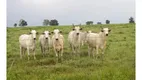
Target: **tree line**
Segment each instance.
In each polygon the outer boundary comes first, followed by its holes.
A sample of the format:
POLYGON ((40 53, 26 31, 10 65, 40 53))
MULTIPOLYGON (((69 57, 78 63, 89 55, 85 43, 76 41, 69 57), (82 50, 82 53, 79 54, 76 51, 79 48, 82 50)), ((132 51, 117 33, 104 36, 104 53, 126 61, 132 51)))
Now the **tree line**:
MULTIPOLYGON (((87 20, 86 25, 93 25, 93 21, 88 21, 87 20)), ((106 24, 110 24, 110 20, 106 20, 106 24)), ((97 24, 103 24, 101 22, 97 22, 97 24)))
POLYGON ((58 20, 54 19, 52 20, 44 19, 43 24, 43 26, 49 26, 47 25, 54 26, 58 26, 59 25, 58 20))
MULTIPOLYGON (((132 17, 129 18, 129 23, 135 23, 134 18, 132 17)), ((93 25, 93 21, 88 21, 87 20, 86 25, 93 25)), ((110 24, 110 20, 106 20, 105 22, 106 24, 110 24)), ((101 22, 97 22, 97 24, 103 24, 101 22)))
MULTIPOLYGON (((54 19, 52 20, 44 19, 42 23, 44 27, 45 26, 50 26, 48 25, 53 26, 58 26, 59 24, 58 20, 54 19)), ((20 19, 19 24, 15 23, 14 24, 13 26, 16 27, 18 25, 22 27, 29 25, 28 24, 26 20, 22 19, 20 19)), ((135 23, 134 18, 132 17, 129 18, 129 23, 135 23)), ((93 21, 88 21, 87 20, 86 25, 93 25, 93 21)), ((110 20, 106 20, 105 22, 106 24, 110 24, 110 20)), ((97 22, 97 24, 103 24, 101 22, 97 22)))

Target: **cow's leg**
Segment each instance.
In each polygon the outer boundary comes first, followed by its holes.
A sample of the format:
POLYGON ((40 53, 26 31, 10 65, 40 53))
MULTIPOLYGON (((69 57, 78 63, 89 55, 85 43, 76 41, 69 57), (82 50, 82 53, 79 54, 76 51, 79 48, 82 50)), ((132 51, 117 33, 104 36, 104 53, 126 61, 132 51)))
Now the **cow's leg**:
POLYGON ((61 51, 56 51, 58 56, 57 57, 58 63, 60 60, 60 55, 61 51))
POLYGON ((91 50, 91 49, 88 45, 88 55, 90 58, 90 54, 91 52, 90 53, 91 50))
POLYGON ((82 41, 82 47, 84 45, 84 41, 82 41))
POLYGON ((104 58, 104 52, 105 50, 102 46, 101 50, 102 52, 101 57, 103 61, 104 58))
POLYGON ((98 57, 98 51, 99 47, 97 45, 96 47, 96 60, 98 57))
POLYGON ((91 52, 93 56, 93 58, 96 56, 95 53, 94 49, 95 50, 94 48, 91 48, 91 52))
POLYGON ((45 57, 46 54, 46 48, 44 46, 43 51, 45 57))
POLYGON ((44 57, 43 47, 41 45, 41 49, 42 55, 44 57))
POLYGON ((31 50, 27 47, 28 59, 29 61, 30 57, 30 51, 28 50, 31 50))
POLYGON ((77 52, 78 48, 76 47, 74 47, 75 55, 78 55, 78 50, 77 52))
POLYGON ((35 48, 33 51, 34 61, 36 59, 35 54, 35 48))
POLYGON ((54 46, 54 51, 57 58, 58 56, 58 54, 54 46))
POLYGON ((25 55, 26 48, 23 48, 23 55, 25 55))
POLYGON ((63 47, 61 50, 61 58, 63 55, 63 47))
POLYGON ((80 57, 81 52, 80 54, 80 46, 79 44, 77 51, 78 49, 78 53, 80 57))
POLYGON ((80 49, 79 47, 76 49, 78 54, 76 54, 80 57, 81 56, 80 49))
POLYGON ((50 47, 48 45, 48 56, 50 53, 50 47))
POLYGON ((74 56, 76 52, 75 49, 75 48, 72 44, 72 49, 74 56))

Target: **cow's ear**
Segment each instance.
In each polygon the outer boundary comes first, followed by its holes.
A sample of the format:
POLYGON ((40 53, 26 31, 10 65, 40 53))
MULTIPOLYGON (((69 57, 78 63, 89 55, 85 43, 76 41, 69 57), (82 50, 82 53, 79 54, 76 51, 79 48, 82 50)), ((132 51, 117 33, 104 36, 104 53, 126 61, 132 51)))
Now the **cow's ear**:
POLYGON ((101 31, 102 32, 104 32, 103 28, 101 31))
POLYGON ((53 34, 55 32, 50 32, 53 34))
POLYGON ((76 29, 73 28, 72 30, 74 31, 76 29))
POLYGON ((109 29, 109 32, 111 32, 111 29, 109 29))
POLYGON ((40 33, 36 32, 37 35, 40 33))
POLYGON ((59 32, 62 33, 62 31, 59 32))
POLYGON ((82 28, 79 29, 82 30, 82 28))
POLYGON ((30 31, 29 34, 32 34, 30 31))

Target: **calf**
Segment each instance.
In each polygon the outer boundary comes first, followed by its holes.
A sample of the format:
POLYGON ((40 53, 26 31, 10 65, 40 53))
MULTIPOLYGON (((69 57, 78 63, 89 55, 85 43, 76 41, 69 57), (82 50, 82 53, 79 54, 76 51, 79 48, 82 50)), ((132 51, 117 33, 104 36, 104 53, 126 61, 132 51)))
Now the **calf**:
POLYGON ((54 33, 52 37, 52 43, 54 51, 56 55, 56 57, 58 57, 59 58, 61 54, 61 58, 63 56, 63 52, 64 44, 64 38, 62 34, 61 33, 63 32, 58 29, 56 29, 52 32, 54 33))
POLYGON ((34 30, 30 30, 32 31, 28 34, 24 34, 19 37, 20 49, 20 56, 22 59, 22 56, 25 52, 26 48, 27 50, 28 55, 28 59, 29 61, 30 50, 32 50, 33 51, 34 59, 36 59, 35 55, 36 41, 36 34, 37 34, 39 33, 34 30))
POLYGON ((43 58, 46 52, 46 50, 47 50, 49 54, 50 48, 50 42, 51 44, 50 39, 50 32, 49 31, 45 31, 40 35, 39 39, 40 47, 41 47, 41 51, 43 55, 43 58))
MULTIPOLYGON (((98 54, 99 47, 102 51, 102 54, 104 54, 104 50, 106 45, 106 40, 108 35, 111 30, 107 28, 102 28, 102 30, 98 33, 88 33, 86 40, 88 44, 88 54, 90 57, 90 54, 93 50, 94 47, 96 50, 96 54, 98 54)), ((94 57, 94 53, 93 51, 93 55, 94 57)))
POLYGON ((83 29, 79 27, 81 26, 74 26, 73 24, 73 28, 72 31, 69 32, 68 39, 69 43, 73 53, 75 54, 76 53, 80 53, 80 49, 81 39, 80 35, 81 33, 80 29, 81 30, 83 29))

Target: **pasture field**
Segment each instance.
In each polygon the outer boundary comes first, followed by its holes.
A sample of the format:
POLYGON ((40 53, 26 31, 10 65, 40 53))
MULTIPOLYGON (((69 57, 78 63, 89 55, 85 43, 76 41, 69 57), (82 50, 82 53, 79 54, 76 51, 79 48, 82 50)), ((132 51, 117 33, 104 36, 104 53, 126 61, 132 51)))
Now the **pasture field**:
MULTIPOLYGON (((75 57, 71 56, 71 50, 69 47, 67 39, 68 34, 71 29, 72 31, 72 26, 51 26, 45 27, 41 26, 33 27, 23 27, 11 28, 7 28, 7 76, 7 80, 135 80, 135 24, 111 24, 107 25, 103 25, 101 26, 106 26, 111 29, 111 31, 108 37, 107 42, 107 46, 105 50, 104 59, 102 62, 101 58, 96 59, 92 57, 90 58, 88 57, 88 53, 87 44, 81 47, 81 53, 80 57, 76 56, 75 57), (27 51, 24 58, 21 61, 20 57, 19 52, 20 54, 19 45, 19 40, 18 40, 20 35, 25 33, 29 33, 30 29, 34 29, 41 33, 45 30, 54 31, 52 30, 56 28, 61 29, 65 38, 65 42, 63 60, 61 63, 57 62, 54 52, 51 50, 50 54, 44 57, 45 58, 42 57, 39 45, 37 40, 36 55, 37 60, 34 60, 32 54, 31 54, 29 62, 27 56, 27 51)), ((91 26, 81 26, 83 27, 83 31, 87 30, 91 30, 97 32, 99 32, 101 28, 100 29, 100 25, 93 25, 91 26)), ((39 36, 38 34, 37 39, 39 36)))

